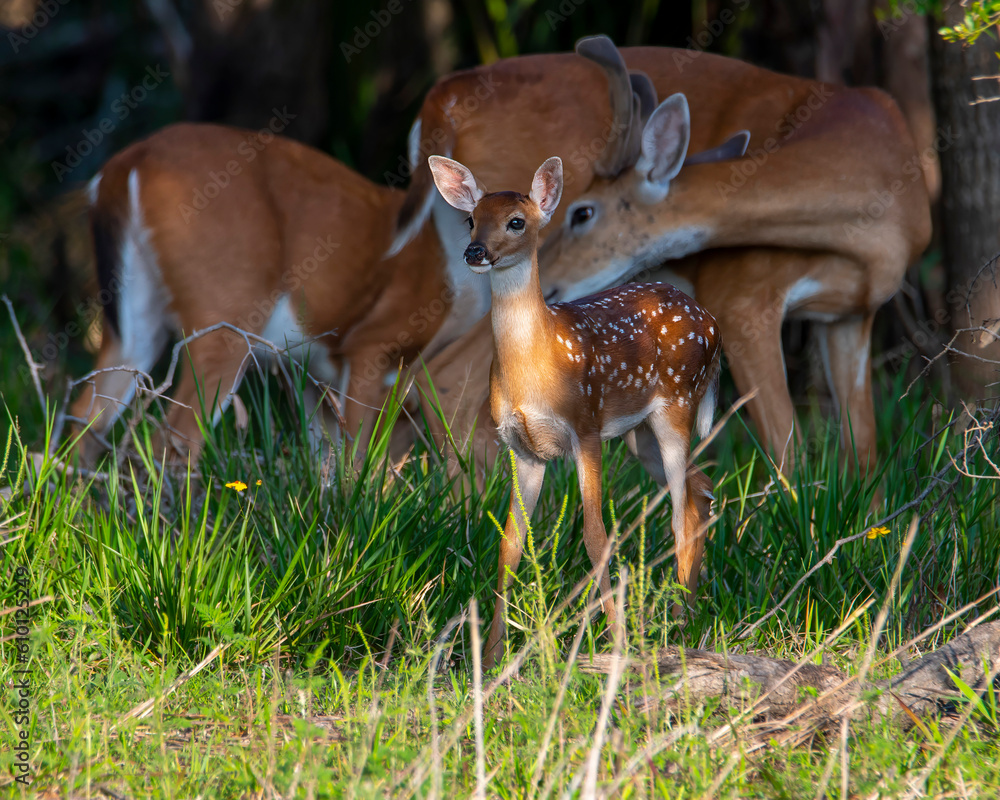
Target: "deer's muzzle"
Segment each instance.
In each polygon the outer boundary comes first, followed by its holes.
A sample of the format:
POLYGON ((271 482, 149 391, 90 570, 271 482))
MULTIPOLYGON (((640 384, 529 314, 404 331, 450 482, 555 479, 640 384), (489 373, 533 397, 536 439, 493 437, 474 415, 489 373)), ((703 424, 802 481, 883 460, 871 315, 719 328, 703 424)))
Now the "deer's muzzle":
POLYGON ((488 258, 488 252, 486 246, 478 242, 472 242, 466 249, 464 253, 464 259, 474 272, 484 272, 492 266, 488 258))

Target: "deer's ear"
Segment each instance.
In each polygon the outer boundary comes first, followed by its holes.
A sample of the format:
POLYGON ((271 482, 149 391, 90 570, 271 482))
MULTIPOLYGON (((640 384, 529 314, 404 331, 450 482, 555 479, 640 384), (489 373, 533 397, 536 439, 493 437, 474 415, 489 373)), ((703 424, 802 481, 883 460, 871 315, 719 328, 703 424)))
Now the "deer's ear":
POLYGON ((641 154, 636 166, 636 172, 651 186, 664 190, 680 170, 684 162, 690 138, 690 115, 687 100, 683 94, 677 93, 664 100, 651 115, 643 131, 641 145, 641 154))
POLYGON ((470 213, 474 210, 478 202, 484 196, 485 191, 468 168, 456 161, 442 156, 434 155, 428 157, 429 166, 435 183, 441 194, 448 203, 457 209, 470 213))
POLYGON ((684 166, 738 159, 745 155, 750 139, 750 131, 742 130, 728 139, 720 145, 692 155, 687 156, 684 162, 684 166))
POLYGON ((563 187, 563 170, 561 158, 554 156, 546 160, 535 173, 529 197, 537 204, 543 215, 542 225, 547 224, 559 203, 563 187))

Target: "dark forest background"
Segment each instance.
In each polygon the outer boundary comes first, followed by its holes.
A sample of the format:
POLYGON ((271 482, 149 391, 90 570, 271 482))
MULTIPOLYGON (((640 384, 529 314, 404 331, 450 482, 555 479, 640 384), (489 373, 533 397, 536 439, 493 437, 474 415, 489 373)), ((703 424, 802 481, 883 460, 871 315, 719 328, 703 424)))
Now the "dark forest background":
MULTIPOLYGON (((408 129, 426 91, 441 74, 516 54, 570 50, 579 37, 603 31, 620 45, 647 44, 706 49, 785 72, 853 85, 879 85, 893 93, 911 124, 919 148, 941 165, 935 242, 881 321, 881 362, 899 366, 936 353, 953 330, 969 324, 965 298, 948 289, 964 286, 1000 248, 1000 103, 969 104, 982 94, 996 93, 996 84, 971 78, 996 73, 995 42, 984 36, 973 48, 941 41, 936 27, 962 13, 958 4, 948 4, 929 20, 912 4, 862 0, 646 0, 631 3, 591 0, 393 0, 366 2, 279 0, 0 0, 0 284, 14 301, 35 344, 76 317, 92 284, 82 188, 111 154, 155 129, 179 119, 215 121, 254 129, 266 125, 277 108, 295 116, 283 133, 314 145, 382 183, 398 175, 408 129), (962 131, 942 148, 942 131, 962 131)), ((994 367, 972 359, 955 373, 966 392, 985 392, 994 367)), ((89 336, 69 344, 70 358, 49 367, 83 371, 98 340, 93 324, 89 336)), ((973 297, 971 313, 980 320, 1000 317, 997 287, 992 283, 973 297)))

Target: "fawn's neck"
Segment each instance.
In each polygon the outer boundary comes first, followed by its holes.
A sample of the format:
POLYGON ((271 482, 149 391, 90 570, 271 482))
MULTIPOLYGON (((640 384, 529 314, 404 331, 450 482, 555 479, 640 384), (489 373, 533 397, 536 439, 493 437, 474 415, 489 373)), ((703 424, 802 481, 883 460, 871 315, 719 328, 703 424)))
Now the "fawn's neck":
POLYGON ((533 252, 529 260, 511 267, 491 272, 492 322, 494 341, 494 357, 501 367, 509 364, 511 360, 534 359, 548 347, 548 341, 552 334, 553 316, 545 302, 539 281, 537 255, 533 252))

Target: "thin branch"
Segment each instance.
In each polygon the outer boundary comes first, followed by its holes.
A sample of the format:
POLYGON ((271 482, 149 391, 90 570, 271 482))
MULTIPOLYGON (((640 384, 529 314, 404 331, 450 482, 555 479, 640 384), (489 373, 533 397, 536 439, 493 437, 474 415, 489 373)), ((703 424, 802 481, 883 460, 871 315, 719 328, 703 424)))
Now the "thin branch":
POLYGON ((39 376, 40 371, 45 366, 34 361, 27 343, 16 317, 13 305, 7 295, 3 294, 2 299, 6 306, 18 340, 28 365, 43 416, 47 413, 47 407, 39 376))
MULTIPOLYGON (((74 390, 84 383, 92 382, 95 377, 108 372, 126 372, 131 374, 136 382, 136 395, 143 397, 142 406, 145 411, 155 402, 167 402, 186 408, 191 407, 169 397, 166 393, 173 385, 181 355, 190 343, 207 335, 223 330, 232 332, 241 338, 248 349, 232 384, 219 400, 220 406, 230 403, 237 390, 251 361, 258 372, 263 371, 257 357, 256 348, 263 348, 278 357, 277 362, 283 378, 288 385, 295 384, 285 364, 285 359, 291 360, 288 350, 263 337, 226 322, 221 322, 195 331, 176 342, 172 349, 166 377, 157 385, 149 373, 126 365, 107 367, 93 370, 80 378, 68 382, 63 406, 68 408, 68 400, 74 390)), ((306 370, 303 374, 319 392, 322 399, 330 405, 341 424, 342 430, 347 431, 339 406, 328 392, 329 387, 306 370)), ((57 420, 58 431, 68 421, 84 424, 88 421, 62 412, 57 420)), ((133 431, 140 419, 136 418, 129 426, 129 430, 133 431)), ((316 343, 323 333, 309 341, 316 343)), ((119 398, 106 398, 119 403, 119 398)), ((164 422, 165 430, 171 430, 164 422)))
POLYGON ((155 707, 156 703, 166 698, 213 662, 226 648, 228 644, 220 644, 215 647, 202 661, 190 670, 186 671, 176 678, 160 697, 152 697, 138 704, 118 720, 111 728, 111 733, 117 731, 122 724, 131 719, 141 719, 149 715, 155 707))

